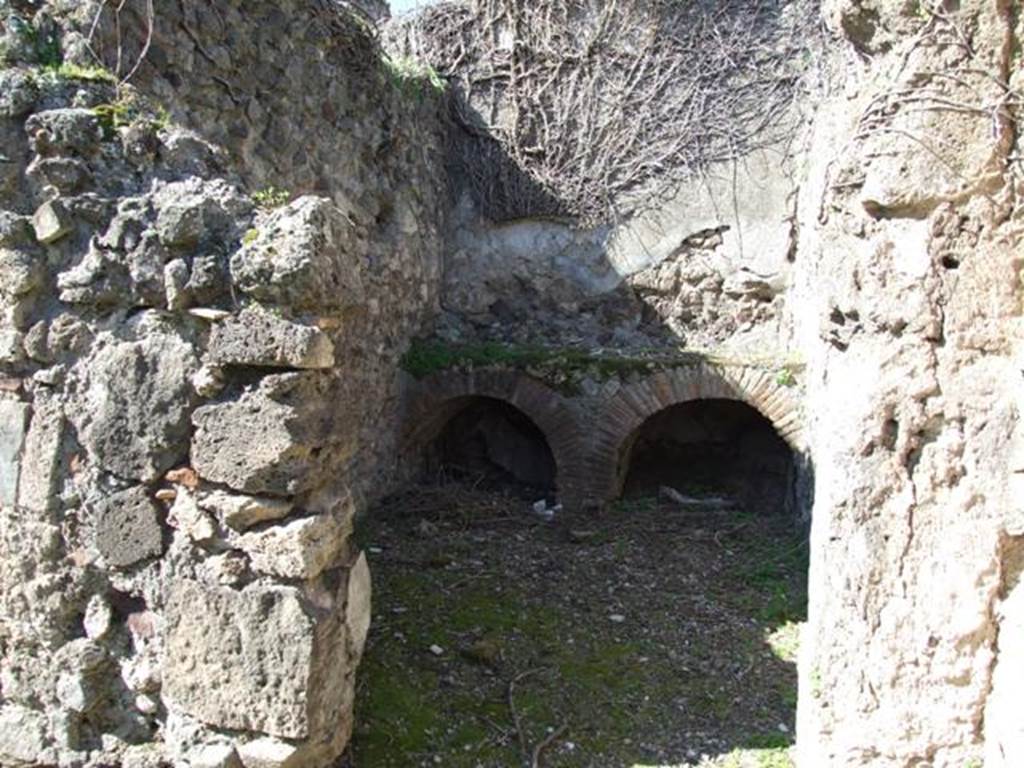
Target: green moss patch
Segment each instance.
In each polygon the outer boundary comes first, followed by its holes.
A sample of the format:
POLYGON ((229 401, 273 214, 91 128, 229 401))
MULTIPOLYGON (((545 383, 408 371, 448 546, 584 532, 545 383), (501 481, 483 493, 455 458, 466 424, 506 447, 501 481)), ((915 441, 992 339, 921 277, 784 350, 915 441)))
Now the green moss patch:
POLYGON ((548 525, 531 515, 525 502, 462 487, 451 495, 413 490, 368 513, 357 533, 361 545, 369 552, 374 576, 374 621, 359 679, 352 764, 377 768, 436 765, 464 768, 521 766, 532 748, 565 727, 543 754, 544 767, 665 766, 703 761, 706 766, 788 767, 796 697, 795 656, 806 563, 790 553, 802 545, 791 524, 761 519, 730 520, 649 500, 621 504, 601 518, 565 516, 548 525), (785 589, 784 608, 764 610, 785 589))
POLYGON ((401 361, 403 369, 419 380, 445 370, 467 370, 493 367, 524 371, 568 395, 578 394, 585 378, 599 383, 612 378, 624 380, 661 371, 707 363, 753 365, 770 371, 785 370, 787 386, 794 386, 800 365, 790 362, 781 370, 777 359, 738 360, 699 350, 636 350, 626 354, 613 351, 482 342, 465 344, 453 344, 434 339, 414 341, 401 361))
POLYGON ((758 367, 774 372, 781 385, 789 387, 798 384, 797 375, 803 366, 790 360, 781 366, 777 358, 738 359, 699 350, 633 350, 627 354, 609 350, 597 350, 488 342, 457 344, 432 339, 414 341, 402 359, 402 368, 418 380, 439 372, 449 370, 466 370, 495 367, 526 372, 567 395, 577 395, 585 378, 599 383, 613 378, 627 380, 635 376, 644 376, 660 371, 694 366, 699 364, 746 365, 758 367))

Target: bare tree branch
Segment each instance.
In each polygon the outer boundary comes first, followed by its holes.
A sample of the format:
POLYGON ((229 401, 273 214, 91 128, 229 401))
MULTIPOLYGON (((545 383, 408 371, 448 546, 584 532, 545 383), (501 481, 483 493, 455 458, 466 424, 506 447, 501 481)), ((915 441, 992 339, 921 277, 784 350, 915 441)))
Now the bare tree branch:
POLYGON ((454 173, 471 190, 484 213, 496 221, 525 217, 566 217, 590 225, 608 222, 635 211, 643 202, 663 199, 669 190, 713 162, 738 157, 789 138, 795 121, 790 107, 816 60, 807 50, 820 39, 816 0, 530 0, 465 0, 434 5, 386 30, 386 45, 428 63, 449 80, 453 93, 451 153, 454 173))

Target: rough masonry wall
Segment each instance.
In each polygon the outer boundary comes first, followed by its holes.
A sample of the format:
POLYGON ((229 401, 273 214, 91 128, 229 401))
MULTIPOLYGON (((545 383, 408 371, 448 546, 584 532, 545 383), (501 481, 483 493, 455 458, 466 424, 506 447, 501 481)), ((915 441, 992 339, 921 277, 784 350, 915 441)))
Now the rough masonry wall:
POLYGON ((1008 682, 1021 668, 1019 579, 1021 560, 1020 427, 1021 193, 1020 139, 1010 111, 1021 112, 1020 6, 991 0, 938 4, 836 0, 827 7, 828 24, 845 39, 849 75, 845 92, 821 108, 799 207, 798 287, 792 299, 807 365, 807 432, 815 465, 816 489, 812 528, 809 623, 802 637, 797 745, 804 766, 1012 766, 1024 755, 1020 706, 1009 701, 1008 682))
MULTIPOLYGON (((150 47, 131 82, 166 108, 174 121, 192 129, 228 153, 230 167, 250 192, 273 188, 297 195, 312 194, 333 199, 365 242, 360 255, 366 296, 361 311, 345 317, 344 348, 338 350, 352 392, 376 394, 358 418, 362 432, 355 483, 362 494, 378 486, 394 456, 392 434, 397 406, 395 362, 409 335, 423 331, 438 302, 446 195, 437 91, 383 65, 374 27, 363 13, 380 11, 376 3, 355 4, 366 9, 339 16, 338 8, 352 5, 323 0, 283 3, 227 1, 190 4, 157 14, 150 47)), ((105 12, 91 47, 115 68, 119 23, 125 68, 134 62, 149 35, 145 1, 133 0, 119 18, 105 12)), ((95 17, 92 5, 74 11, 80 29, 87 30, 95 17)), ((80 52, 86 41, 80 38, 67 44, 80 52)))
POLYGON ((365 560, 347 541, 363 494, 391 474, 398 357, 435 308, 438 274, 437 104, 396 89, 377 58, 370 27, 334 5, 298 2, 195 3, 189 10, 159 4, 152 40, 130 87, 115 87, 110 43, 120 28, 124 62, 133 62, 148 35, 144 3, 127 4, 119 20, 104 15, 88 37, 98 5, 16 3, 1 23, 6 61, 0 72, 0 261, 3 310, 0 343, 0 765, 247 766, 325 765, 340 753, 350 732, 354 672, 368 628, 370 587, 365 560), (109 66, 101 70, 85 43, 109 66))

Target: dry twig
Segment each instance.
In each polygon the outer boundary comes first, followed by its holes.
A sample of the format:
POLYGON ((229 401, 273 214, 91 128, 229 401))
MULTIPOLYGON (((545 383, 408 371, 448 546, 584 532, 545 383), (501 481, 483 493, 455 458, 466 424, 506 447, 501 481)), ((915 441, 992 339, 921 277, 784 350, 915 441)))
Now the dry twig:
POLYGON ((566 724, 562 724, 536 745, 532 753, 531 768, 539 768, 540 764, 540 758, 544 750, 549 747, 567 731, 568 727, 566 724))
POLYGON ((525 758, 529 759, 531 754, 528 748, 526 735, 522 727, 521 719, 515 704, 515 685, 527 677, 540 671, 539 668, 525 671, 517 675, 510 680, 507 687, 507 700, 515 731, 521 751, 525 758))
POLYGON ((389 47, 430 64, 453 85, 451 159, 456 175, 466 182, 484 213, 496 221, 529 216, 571 217, 585 224, 610 222, 667 195, 678 181, 694 176, 713 162, 735 158, 782 140, 792 131, 791 103, 814 65, 808 49, 817 38, 816 0, 619 0, 602 3, 585 0, 464 0, 435 5, 387 31, 389 47))

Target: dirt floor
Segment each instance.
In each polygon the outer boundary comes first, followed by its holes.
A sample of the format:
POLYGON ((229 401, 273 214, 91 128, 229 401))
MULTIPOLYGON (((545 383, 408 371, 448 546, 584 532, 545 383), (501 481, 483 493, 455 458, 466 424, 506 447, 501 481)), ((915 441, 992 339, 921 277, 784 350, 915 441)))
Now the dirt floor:
POLYGON ((663 498, 624 501, 598 518, 560 514, 544 521, 523 499, 462 484, 420 486, 386 500, 364 518, 358 535, 370 558, 374 581, 374 623, 359 676, 356 728, 347 764, 353 768, 574 766, 603 768, 691 765, 772 768, 789 767, 796 700, 795 654, 806 603, 806 542, 791 520, 752 517, 739 510, 686 505, 663 498))

